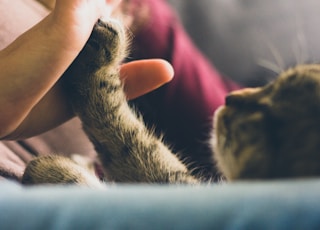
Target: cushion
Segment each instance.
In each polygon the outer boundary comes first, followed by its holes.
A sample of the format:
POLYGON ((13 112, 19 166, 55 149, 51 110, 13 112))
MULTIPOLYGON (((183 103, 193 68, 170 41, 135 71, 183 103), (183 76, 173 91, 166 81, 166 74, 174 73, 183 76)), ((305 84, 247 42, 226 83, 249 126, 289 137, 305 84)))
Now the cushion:
POLYGON ((42 19, 48 12, 42 5, 33 0, 17 0, 13 1, 5 0, 0 2, 0 13, 1 17, 0 24, 0 50, 4 48, 22 33, 31 27, 42 19))
POLYGON ((111 185, 105 190, 97 190, 74 187, 52 187, 48 186, 42 187, 25 188, 12 183, 0 183, 0 209, 3 214, 0 217, 0 226, 4 229, 128 229, 136 230, 147 229, 161 230, 166 229, 186 230, 203 229, 315 229, 320 229, 320 207, 319 203, 320 195, 320 182, 318 178, 313 180, 299 180, 260 182, 245 182, 212 186, 204 185, 195 187, 189 186, 124 185, 120 186, 111 185))
POLYGON ((278 75, 270 69, 274 69, 278 71, 297 64, 306 63, 316 63, 320 62, 320 33, 317 27, 320 23, 320 17, 319 13, 320 3, 318 0, 287 0, 277 1, 255 0, 236 0, 220 1, 221 0, 195 1, 167 0, 178 10, 187 29, 198 46, 208 56, 218 69, 222 73, 230 77, 234 80, 247 86, 255 86, 264 84, 275 78, 278 75))

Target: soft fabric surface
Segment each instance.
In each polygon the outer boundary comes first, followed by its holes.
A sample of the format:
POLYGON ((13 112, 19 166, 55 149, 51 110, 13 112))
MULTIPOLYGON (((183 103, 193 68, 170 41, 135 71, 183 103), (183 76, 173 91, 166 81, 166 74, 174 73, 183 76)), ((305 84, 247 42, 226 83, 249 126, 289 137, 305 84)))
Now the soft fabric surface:
POLYGON ((104 191, 91 190, 74 187, 42 187, 24 188, 18 185, 10 183, 0 183, 1 188, 0 193, 0 225, 2 229, 116 229, 234 229, 320 229, 320 180, 299 180, 298 181, 246 182, 224 185, 202 186, 198 187, 178 186, 122 185, 112 186, 104 191))
POLYGON ((0 13, 1 17, 0 22, 0 50, 4 48, 22 33, 31 27, 36 23, 42 19, 49 12, 45 8, 34 0, 14 0, 16 1, 8 0, 0 0, 0 13))

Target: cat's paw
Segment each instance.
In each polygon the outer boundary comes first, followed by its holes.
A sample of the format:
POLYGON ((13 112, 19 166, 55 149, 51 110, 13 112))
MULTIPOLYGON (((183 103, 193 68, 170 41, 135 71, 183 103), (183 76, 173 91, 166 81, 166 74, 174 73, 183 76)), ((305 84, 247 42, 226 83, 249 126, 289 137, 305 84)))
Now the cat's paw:
MULTIPOLYGON (((127 38, 125 30, 123 25, 118 20, 110 20, 105 22, 101 20, 97 21, 89 38, 83 49, 64 75, 68 75, 72 77, 80 75, 82 76, 89 75, 93 73, 99 69, 103 67, 114 67, 119 65, 122 60, 126 57, 127 53, 127 38)), ((74 79, 70 80, 74 82, 74 79)))
POLYGON ((65 73, 63 78, 66 91, 74 107, 77 107, 77 103, 80 105, 79 110, 82 105, 81 101, 83 101, 90 96, 93 96, 92 91, 99 87, 101 80, 105 81, 107 79, 108 81, 112 80, 110 76, 118 77, 119 64, 125 57, 127 53, 127 36, 123 25, 119 21, 113 20, 106 21, 98 20, 94 27, 91 35, 83 49, 65 73))
MULTIPOLYGON (((43 184, 73 184, 95 188, 101 188, 105 187, 102 184, 94 174, 94 172, 90 171, 87 167, 83 162, 79 163, 79 160, 75 161, 71 159, 62 156, 54 155, 44 156, 38 157, 29 162, 26 168, 22 178, 22 184, 28 185, 43 184)), ((83 156, 82 161, 86 160, 83 156)))
POLYGON ((97 66, 97 67, 101 67, 103 65, 112 65, 116 64, 117 65, 125 58, 127 51, 127 43, 126 34, 123 25, 118 21, 114 20, 110 20, 106 22, 99 19, 95 25, 93 29, 92 33, 84 49, 85 55, 94 56, 93 60, 97 66))

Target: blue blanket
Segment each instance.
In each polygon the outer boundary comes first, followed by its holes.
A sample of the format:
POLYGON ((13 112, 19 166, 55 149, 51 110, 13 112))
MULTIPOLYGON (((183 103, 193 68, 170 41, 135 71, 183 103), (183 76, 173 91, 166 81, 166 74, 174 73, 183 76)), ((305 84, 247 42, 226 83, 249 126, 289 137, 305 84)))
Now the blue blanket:
POLYGON ((2 182, 0 194, 0 229, 149 229, 320 229, 320 180, 294 180, 292 181, 249 182, 215 185, 205 185, 197 187, 186 186, 126 185, 108 185, 106 191, 99 191, 76 187, 34 187, 26 188, 14 183, 2 182))

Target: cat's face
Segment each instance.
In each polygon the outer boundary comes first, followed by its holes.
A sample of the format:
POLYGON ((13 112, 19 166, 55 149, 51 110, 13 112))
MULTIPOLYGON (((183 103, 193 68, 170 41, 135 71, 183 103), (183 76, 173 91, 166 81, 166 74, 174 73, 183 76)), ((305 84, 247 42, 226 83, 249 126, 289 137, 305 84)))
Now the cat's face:
POLYGON ((215 115, 215 127, 214 140, 215 158, 219 169, 229 180, 242 179, 277 178, 311 176, 320 175, 320 65, 304 65, 289 70, 280 75, 276 81, 264 87, 252 89, 239 90, 226 97, 226 104, 218 109, 215 115))

